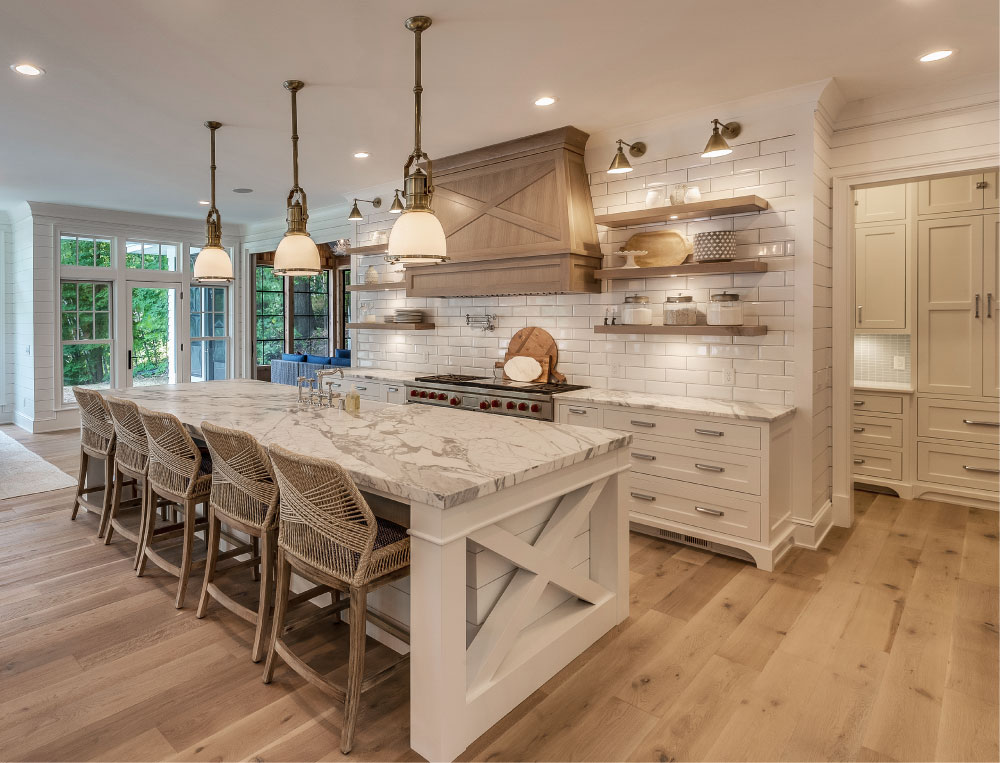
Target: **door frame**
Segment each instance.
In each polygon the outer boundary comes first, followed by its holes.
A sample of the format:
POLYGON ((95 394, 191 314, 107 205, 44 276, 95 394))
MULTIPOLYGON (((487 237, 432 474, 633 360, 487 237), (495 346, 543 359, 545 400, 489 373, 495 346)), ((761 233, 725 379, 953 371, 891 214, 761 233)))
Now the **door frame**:
POLYGON ((853 336, 855 319, 854 298, 854 282, 855 278, 853 192, 856 188, 916 181, 937 176, 992 171, 996 166, 996 157, 990 153, 967 158, 913 163, 909 158, 879 162, 885 169, 874 171, 833 170, 832 181, 833 321, 832 370, 833 522, 840 526, 849 527, 853 523, 854 507, 851 455, 851 420, 853 408, 851 402, 854 374, 853 336))
POLYGON ((188 357, 190 343, 185 331, 184 283, 179 277, 177 281, 157 280, 125 279, 123 283, 124 293, 124 308, 120 317, 122 339, 119 355, 114 364, 120 375, 121 382, 118 386, 122 388, 129 388, 133 386, 132 371, 128 362, 128 354, 132 346, 132 303, 133 289, 174 289, 174 334, 177 347, 175 348, 176 382, 188 381, 190 371, 188 357))

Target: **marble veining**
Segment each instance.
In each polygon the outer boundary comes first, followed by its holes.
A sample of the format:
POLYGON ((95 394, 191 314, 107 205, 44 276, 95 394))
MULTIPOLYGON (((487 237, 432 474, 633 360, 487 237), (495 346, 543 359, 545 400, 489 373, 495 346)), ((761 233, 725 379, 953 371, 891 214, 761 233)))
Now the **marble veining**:
POLYGON ((363 400, 360 413, 352 415, 340 410, 299 405, 294 387, 250 380, 233 380, 140 387, 109 391, 109 395, 125 397, 154 410, 171 413, 197 433, 202 420, 249 432, 264 445, 276 443, 300 453, 333 459, 349 472, 359 487, 380 492, 401 500, 448 508, 630 445, 631 436, 606 430, 419 405, 396 405, 363 400))
POLYGON ((795 408, 788 406, 726 400, 603 389, 586 389, 558 394, 556 398, 557 402, 593 403, 714 417, 730 418, 740 420, 772 422, 778 421, 794 414, 795 408))

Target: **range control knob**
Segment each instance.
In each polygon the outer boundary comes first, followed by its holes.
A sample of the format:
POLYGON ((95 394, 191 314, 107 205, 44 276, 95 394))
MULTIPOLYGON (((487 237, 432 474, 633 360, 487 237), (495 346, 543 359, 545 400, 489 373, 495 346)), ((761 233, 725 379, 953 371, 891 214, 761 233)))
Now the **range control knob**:
POLYGON ((540 405, 538 404, 532 404, 530 408, 531 412, 532 412, 536 413, 540 411, 540 405))
POLYGON ((493 399, 491 402, 491 406, 494 408, 498 408, 501 407, 501 401, 497 399, 493 399))
POLYGON ((523 403, 519 403, 517 407, 519 411, 525 411, 529 408, 527 404, 522 402, 523 403))
POLYGON ((485 401, 481 401, 479 405, 480 409, 487 410, 491 407, 490 406, 489 402, 485 401))
POLYGON ((452 397, 449 402, 453 406, 457 406, 461 403, 461 399, 457 397, 452 397))
POLYGON ((421 392, 420 390, 419 396, 422 398, 426 398, 427 396, 427 392, 422 390, 421 392))
POLYGON ((511 410, 515 409, 515 403, 509 400, 506 404, 506 409, 511 410))
POLYGON ((411 397, 418 397, 419 393, 417 390, 411 390, 409 394, 410 394, 411 397))
POLYGON ((445 393, 439 393, 435 395, 434 393, 431 393, 431 397, 435 399, 444 400, 448 399, 447 398, 447 394, 445 393))

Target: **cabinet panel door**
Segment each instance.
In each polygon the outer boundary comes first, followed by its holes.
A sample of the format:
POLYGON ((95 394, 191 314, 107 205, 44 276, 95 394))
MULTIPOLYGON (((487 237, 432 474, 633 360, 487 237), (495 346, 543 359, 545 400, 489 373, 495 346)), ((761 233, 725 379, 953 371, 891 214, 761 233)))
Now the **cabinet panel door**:
POLYGON ((906 184, 901 184, 872 188, 856 190, 856 223, 870 223, 901 220, 906 220, 906 184))
POLYGON ((918 221, 918 391, 923 392, 977 396, 982 395, 982 320, 976 313, 982 314, 983 216, 918 221))
POLYGON ((997 301, 1000 296, 1000 213, 983 216, 984 232, 983 265, 983 288, 986 293, 986 307, 983 320, 983 350, 982 354, 983 372, 983 395, 995 397, 1000 396, 1000 332, 1000 306, 997 301))
POLYGON ((998 176, 998 171, 995 170, 984 174, 985 187, 984 208, 991 209, 1000 207, 1000 187, 998 187, 998 180, 1000 180, 1000 176, 998 176))
POLYGON ((856 329, 906 329, 906 224, 856 228, 856 329))
POLYGON ((918 215, 977 210, 982 209, 984 202, 984 189, 980 187, 985 178, 982 174, 976 174, 953 177, 936 178, 918 182, 918 215))

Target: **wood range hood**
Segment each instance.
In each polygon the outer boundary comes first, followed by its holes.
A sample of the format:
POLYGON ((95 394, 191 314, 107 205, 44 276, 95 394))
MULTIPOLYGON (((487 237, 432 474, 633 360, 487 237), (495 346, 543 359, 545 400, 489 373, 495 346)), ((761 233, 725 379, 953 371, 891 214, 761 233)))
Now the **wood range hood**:
POLYGON ((600 282, 593 277, 602 260, 583 153, 589 134, 569 125, 564 127, 450 156, 433 162, 433 209, 444 227, 450 261, 441 265, 412 265, 404 271, 407 297, 452 297, 601 292, 600 282))

